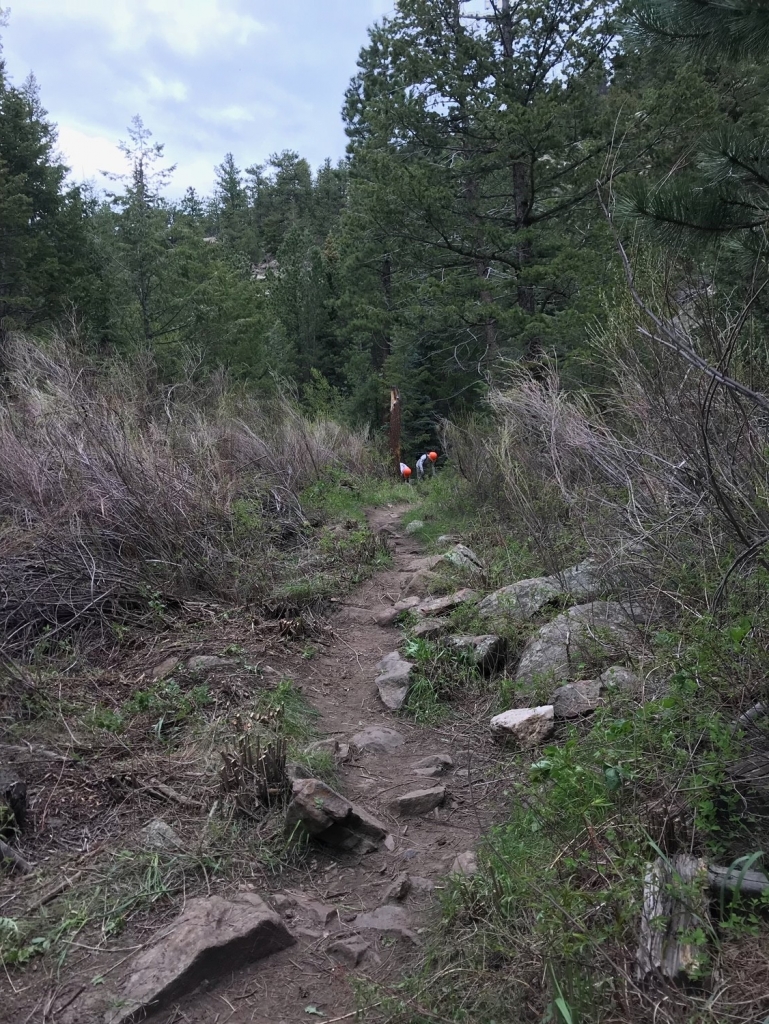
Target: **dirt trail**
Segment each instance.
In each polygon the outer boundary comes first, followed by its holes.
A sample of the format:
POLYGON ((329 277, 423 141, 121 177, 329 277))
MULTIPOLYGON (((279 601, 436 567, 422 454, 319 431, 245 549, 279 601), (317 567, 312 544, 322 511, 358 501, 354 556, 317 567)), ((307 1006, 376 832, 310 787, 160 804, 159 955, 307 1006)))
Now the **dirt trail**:
MULTIPOLYGON (((418 931, 427 923, 434 901, 433 887, 440 886, 458 854, 473 847, 489 816, 484 787, 469 792, 468 767, 475 773, 479 754, 488 744, 473 721, 439 728, 419 727, 385 709, 374 684, 376 662, 399 645, 398 629, 375 625, 374 614, 399 599, 421 553, 416 544, 397 527, 404 508, 374 509, 369 518, 372 529, 388 531, 394 566, 377 574, 343 601, 333 619, 334 639, 314 660, 298 664, 294 674, 305 695, 320 712, 319 734, 345 741, 369 725, 398 730, 404 743, 391 751, 363 750, 339 768, 340 790, 390 826, 393 842, 368 855, 332 855, 317 849, 301 875, 294 876, 282 892, 290 894, 282 912, 298 941, 295 947, 234 975, 231 982, 180 1001, 178 1008, 155 1018, 163 1022, 288 1024, 341 1017, 355 1010, 354 980, 366 978, 389 984, 414 967, 423 943, 418 931), (414 938, 361 930, 354 915, 397 901, 387 892, 402 871, 411 875, 411 890, 401 902, 414 938), (446 804, 425 817, 395 818, 387 807, 394 797, 410 790, 428 788, 440 781, 449 793, 446 804), (342 963, 328 950, 339 938, 359 934, 371 946, 357 967, 342 963), (438 781, 413 774, 416 762, 433 753, 450 754, 455 767, 438 781), (295 906, 288 906, 294 893, 300 898, 295 906), (306 906, 307 899, 328 909, 306 906)), ((264 894, 257 882, 254 891, 264 894)))

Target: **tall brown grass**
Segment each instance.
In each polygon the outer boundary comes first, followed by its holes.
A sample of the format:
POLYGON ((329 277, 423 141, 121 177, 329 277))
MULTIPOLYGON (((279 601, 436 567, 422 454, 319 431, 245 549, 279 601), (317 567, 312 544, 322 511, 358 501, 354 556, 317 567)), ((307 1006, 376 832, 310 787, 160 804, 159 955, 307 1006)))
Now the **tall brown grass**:
POLYGON ((0 405, 0 646, 14 657, 70 643, 75 636, 91 645, 112 645, 126 626, 149 623, 185 602, 202 598, 230 602, 258 602, 268 594, 276 576, 274 552, 296 541, 307 527, 299 499, 301 490, 333 466, 358 474, 371 468, 366 436, 330 422, 307 419, 285 395, 265 400, 230 388, 223 373, 198 382, 193 371, 171 386, 160 386, 152 360, 114 361, 98 367, 59 338, 44 346, 16 335, 7 340, 0 405))

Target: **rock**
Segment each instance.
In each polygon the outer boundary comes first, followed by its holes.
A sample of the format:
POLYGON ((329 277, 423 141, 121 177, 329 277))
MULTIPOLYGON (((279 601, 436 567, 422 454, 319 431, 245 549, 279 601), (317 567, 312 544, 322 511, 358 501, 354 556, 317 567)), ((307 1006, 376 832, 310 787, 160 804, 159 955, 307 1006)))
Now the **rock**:
POLYGON ((189 658, 186 663, 187 669, 193 672, 203 673, 218 668, 228 666, 232 664, 232 660, 214 656, 199 655, 189 658))
POLYGON ((412 773, 424 778, 435 778, 440 777, 443 773, 442 768, 433 766, 433 767, 413 769, 412 773))
POLYGON ((386 903, 396 902, 405 899, 411 889, 411 883, 410 876, 405 872, 400 872, 393 883, 387 890, 385 897, 386 903))
POLYGON ((342 762, 347 761, 350 756, 350 746, 346 743, 342 743, 337 746, 335 754, 335 760, 342 762))
POLYGON ((438 637, 450 627, 450 621, 446 618, 439 617, 430 619, 417 623, 412 630, 412 635, 416 638, 428 640, 432 640, 438 637))
POLYGON ((305 748, 305 753, 312 753, 322 751, 326 751, 334 755, 338 754, 339 744, 335 738, 330 737, 324 739, 318 740, 311 743, 305 748))
POLYGON ((391 753, 404 745, 404 737, 394 729, 388 727, 372 725, 365 728, 350 738, 350 743, 362 751, 380 752, 391 753))
POLYGON ((460 590, 453 594, 431 599, 418 603, 415 610, 418 614, 424 617, 428 617, 442 614, 453 609, 461 604, 471 601, 477 596, 475 591, 466 588, 460 590))
POLYGON ((174 829, 161 819, 153 819, 141 829, 140 836, 142 844, 145 848, 164 851, 177 852, 184 848, 184 844, 174 829))
POLYGON ((421 759, 413 766, 415 770, 433 769, 436 768, 442 773, 450 770, 455 766, 453 760, 448 754, 442 753, 436 753, 427 756, 421 759))
POLYGON ((325 926, 338 917, 338 911, 335 906, 324 904, 318 901, 313 900, 309 897, 303 894, 293 893, 295 894, 287 894, 287 898, 291 901, 292 906, 296 908, 306 916, 311 918, 318 924, 325 926))
POLYGON ((635 629, 632 619, 617 602, 593 602, 573 607, 542 627, 526 644, 516 674, 516 681, 529 683, 539 679, 568 680, 584 670, 584 660, 599 660, 607 639, 626 649, 631 646, 635 629))
POLYGON ((384 905, 371 912, 357 915, 354 922, 356 927, 362 930, 369 930, 389 933, 408 938, 415 942, 417 941, 416 937, 409 927, 410 921, 407 913, 403 907, 392 905, 384 905))
POLYGON ((482 562, 474 552, 468 547, 463 544, 458 543, 443 556, 444 560, 457 567, 463 569, 473 572, 482 572, 484 568, 482 562))
POLYGON ((367 952, 371 947, 370 943, 366 942, 362 937, 356 935, 348 938, 337 940, 328 947, 328 952, 339 961, 352 968, 357 967, 367 952))
POLYGON ((108 1024, 123 1024, 143 1018, 151 1006, 153 1012, 165 1008, 171 1002, 200 985, 202 981, 212 982, 225 975, 230 976, 233 971, 293 945, 295 941, 278 914, 256 895, 244 892, 228 900, 215 896, 188 900, 182 913, 160 935, 155 943, 137 957, 122 996, 121 1005, 107 1013, 108 1024))
POLYGON ((396 842, 394 837, 390 833, 385 837, 384 844, 388 851, 393 852, 396 847, 396 842))
POLYGON ((294 762, 286 762, 286 776, 292 783, 296 780, 305 780, 313 777, 310 769, 305 765, 294 762))
POLYGON ((587 602, 592 601, 600 595, 603 589, 601 574, 599 568, 595 562, 588 559, 573 567, 561 571, 551 577, 552 582, 560 587, 562 592, 581 602, 587 602))
POLYGON ((410 677, 414 667, 412 663, 407 661, 397 652, 391 652, 382 659, 376 667, 379 673, 375 680, 382 702, 391 710, 399 710, 406 701, 410 686, 410 677))
POLYGON ((517 581, 490 594, 478 604, 478 615, 488 621, 510 620, 515 621, 527 621, 533 618, 542 608, 558 599, 561 593, 560 588, 548 576, 517 581))
POLYGON ((599 678, 604 685, 608 687, 615 687, 621 690, 633 693, 637 693, 643 688, 643 680, 637 673, 623 666, 616 665, 610 667, 603 672, 599 678))
POLYGON ((395 622, 399 615, 406 611, 416 609, 422 599, 418 595, 413 595, 397 602, 389 608, 384 609, 374 615, 374 621, 381 626, 388 626, 395 622))
POLYGON ((550 736, 554 728, 554 710, 552 705, 540 706, 542 707, 510 710, 492 718, 490 724, 493 738, 501 742, 513 742, 522 749, 539 745, 550 736))
POLYGON ((584 680, 566 684, 556 689, 550 700, 554 708, 554 714, 556 718, 574 718, 591 713, 601 704, 601 695, 604 688, 603 681, 599 680, 584 680))
POLYGON ((174 672, 180 663, 180 659, 176 656, 169 656, 154 668, 151 674, 153 680, 157 681, 166 679, 174 672))
POLYGON ((449 544, 453 544, 458 542, 457 536, 452 534, 442 534, 437 539, 437 544, 442 545, 449 544))
POLYGON ((421 530, 425 527, 425 522, 421 520, 414 520, 407 525, 406 524, 405 530, 406 534, 411 535, 415 534, 421 530))
POLYGON ((371 849, 370 841, 381 841, 389 831, 384 825, 362 808, 353 804, 318 779, 299 779, 294 781, 292 788, 292 798, 286 812, 286 828, 290 833, 299 827, 311 836, 332 847, 349 850, 361 846, 371 849))
POLYGON ((468 652, 476 666, 485 673, 490 673, 504 664, 507 650, 507 639, 496 635, 488 634, 477 636, 455 635, 447 638, 446 644, 455 649, 468 652))
POLYGON ((394 813, 404 816, 420 816, 425 815, 444 802, 446 795, 445 787, 440 786, 430 789, 412 791, 394 799, 390 806, 394 813))
POLYGON ((456 857, 452 865, 451 873, 471 877, 478 873, 479 867, 476 853, 472 850, 462 852, 456 857))
POLYGON ((412 890, 416 892, 432 892, 436 887, 435 882, 429 879, 420 876, 410 875, 410 879, 412 890))

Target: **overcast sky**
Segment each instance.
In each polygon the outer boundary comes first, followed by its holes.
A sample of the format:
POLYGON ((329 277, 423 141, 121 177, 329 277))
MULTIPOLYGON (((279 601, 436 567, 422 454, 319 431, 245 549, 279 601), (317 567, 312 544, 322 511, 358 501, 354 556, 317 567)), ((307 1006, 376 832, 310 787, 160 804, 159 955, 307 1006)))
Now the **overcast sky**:
POLYGON ((8 0, 11 5, 9 26, 3 31, 4 55, 11 78, 18 84, 33 70, 40 86, 42 103, 59 127, 59 145, 76 178, 100 179, 99 170, 121 171, 126 168, 116 147, 133 115, 139 114, 158 141, 165 143, 168 162, 178 164, 169 192, 179 194, 190 184, 205 193, 211 190, 215 167, 230 150, 241 167, 265 161, 272 152, 293 148, 317 167, 327 155, 335 160, 344 156, 345 140, 340 114, 345 88, 355 71, 358 52, 367 41, 367 27, 394 8, 392 0, 8 0))

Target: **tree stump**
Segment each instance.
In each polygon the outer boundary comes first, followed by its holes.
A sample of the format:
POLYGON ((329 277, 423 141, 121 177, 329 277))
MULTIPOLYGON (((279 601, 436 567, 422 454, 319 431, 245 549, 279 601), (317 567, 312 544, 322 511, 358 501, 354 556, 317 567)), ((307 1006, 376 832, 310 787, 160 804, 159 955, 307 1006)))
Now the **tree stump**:
POLYGON ((656 977, 676 982, 694 979, 702 980, 707 974, 707 941, 703 936, 708 932, 707 865, 703 860, 686 854, 679 854, 669 858, 658 858, 648 868, 644 882, 643 906, 637 955, 637 972, 639 981, 643 982, 656 977))

